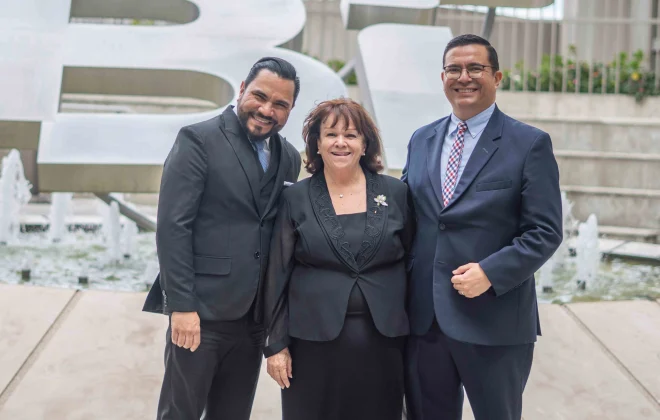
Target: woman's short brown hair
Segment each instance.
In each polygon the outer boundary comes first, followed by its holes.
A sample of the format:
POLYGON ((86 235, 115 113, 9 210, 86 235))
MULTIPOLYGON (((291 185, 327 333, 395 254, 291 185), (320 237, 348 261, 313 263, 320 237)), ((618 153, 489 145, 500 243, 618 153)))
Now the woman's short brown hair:
POLYGON ((383 168, 381 156, 382 152, 381 141, 378 129, 370 116, 362 106, 353 100, 345 98, 323 101, 309 113, 304 122, 303 129, 303 138, 306 144, 306 150, 305 168, 311 175, 323 170, 324 164, 321 156, 318 152, 318 143, 323 122, 330 116, 334 117, 333 128, 341 119, 346 127, 352 122, 359 134, 363 137, 365 145, 365 155, 360 158, 360 166, 374 173, 380 172, 383 168))

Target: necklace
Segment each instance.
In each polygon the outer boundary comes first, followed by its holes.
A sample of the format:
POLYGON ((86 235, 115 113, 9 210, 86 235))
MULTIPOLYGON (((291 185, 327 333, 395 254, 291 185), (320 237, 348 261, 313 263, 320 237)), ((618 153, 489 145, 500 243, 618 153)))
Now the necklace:
MULTIPOLYGON (((354 182, 349 182, 349 184, 348 185, 344 184, 342 189, 347 189, 349 190, 348 194, 352 196, 355 191, 349 191, 352 189, 354 190, 356 186, 358 186, 360 182, 359 179, 359 174, 357 180, 354 176, 353 181, 354 182)), ((328 185, 328 190, 332 189, 337 185, 332 179, 332 178, 326 175, 327 176, 326 181, 328 185)), ((335 192, 333 195, 335 194, 340 198, 338 199, 343 199, 345 195, 344 193, 335 192)))

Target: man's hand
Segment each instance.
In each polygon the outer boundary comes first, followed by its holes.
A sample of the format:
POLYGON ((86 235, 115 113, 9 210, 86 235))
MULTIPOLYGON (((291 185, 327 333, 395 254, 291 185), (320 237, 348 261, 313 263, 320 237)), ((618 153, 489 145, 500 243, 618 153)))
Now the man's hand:
POLYGON ((171 318, 172 342, 179 347, 190 349, 193 353, 199 346, 201 341, 200 330, 200 319, 197 312, 173 312, 171 318))
POLYGON ((278 384, 282 389, 290 387, 289 379, 292 378, 292 359, 288 348, 285 348, 278 353, 267 358, 267 372, 278 384))
POLYGON ((491 284, 487 276, 478 263, 469 263, 459 267, 451 273, 455 274, 451 279, 453 286, 459 293, 467 298, 474 298, 480 296, 490 288, 491 284))

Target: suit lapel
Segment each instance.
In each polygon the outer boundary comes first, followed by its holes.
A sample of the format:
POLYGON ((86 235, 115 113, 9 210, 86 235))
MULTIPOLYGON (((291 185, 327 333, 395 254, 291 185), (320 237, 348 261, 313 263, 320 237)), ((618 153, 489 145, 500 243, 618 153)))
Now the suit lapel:
POLYGON ((444 140, 448 129, 450 118, 448 117, 439 122, 433 135, 427 139, 427 162, 428 174, 440 208, 442 208, 442 193, 441 162, 441 157, 444 140))
POLYGON ((375 199, 380 195, 384 196, 386 201, 389 193, 386 182, 381 176, 365 170, 365 174, 367 185, 367 210, 365 231, 362 239, 361 246, 356 258, 358 266, 361 268, 371 260, 380 246, 388 216, 388 206, 378 204, 375 199))
POLYGON ((282 191, 287 172, 292 162, 289 156, 288 151, 285 146, 285 140, 278 135, 273 135, 270 140, 271 150, 276 152, 275 148, 279 148, 279 159, 277 171, 275 178, 275 183, 267 204, 263 212, 263 215, 267 215, 277 201, 277 199, 282 191))
POLYGON ((503 122, 504 120, 503 115, 496 107, 486 127, 480 137, 468 161, 455 189, 453 196, 445 208, 452 206, 468 188, 482 169, 494 154, 498 148, 497 140, 501 138, 503 122))
POLYGON ((259 214, 259 207, 260 184, 258 164, 254 157, 254 152, 244 131, 232 107, 227 107, 223 113, 221 121, 224 123, 224 127, 226 137, 233 149, 239 161, 248 180, 253 197, 255 207, 259 214))
POLYGON ((350 250, 349 244, 345 239, 345 234, 336 214, 328 190, 324 175, 320 172, 312 176, 310 183, 310 188, 309 193, 312 207, 318 222, 328 242, 338 258, 354 271, 358 271, 357 264, 353 255, 350 250))

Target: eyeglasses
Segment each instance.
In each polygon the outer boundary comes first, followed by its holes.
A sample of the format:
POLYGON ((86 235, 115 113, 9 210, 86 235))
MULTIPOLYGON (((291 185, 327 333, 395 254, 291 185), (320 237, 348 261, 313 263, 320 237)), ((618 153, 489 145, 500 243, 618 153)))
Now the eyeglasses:
MULTIPOLYGON (((470 64, 465 69, 467 72, 469 77, 473 79, 477 79, 482 77, 485 68, 487 67, 494 68, 490 66, 478 64, 470 64)), ((447 78, 452 80, 459 79, 462 75, 464 68, 457 66, 450 65, 443 68, 444 71, 447 78)))

